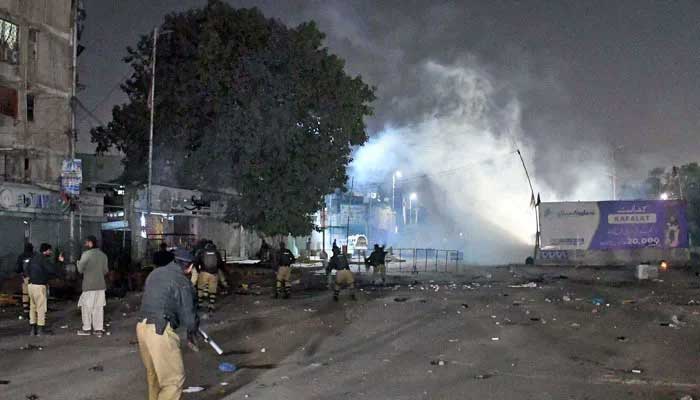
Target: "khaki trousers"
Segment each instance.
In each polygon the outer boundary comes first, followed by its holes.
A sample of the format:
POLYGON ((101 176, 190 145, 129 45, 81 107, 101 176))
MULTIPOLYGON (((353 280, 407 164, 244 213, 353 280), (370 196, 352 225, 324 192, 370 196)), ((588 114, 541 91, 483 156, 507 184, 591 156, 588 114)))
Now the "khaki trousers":
POLYGON ((350 289, 351 293, 354 293, 354 276, 350 270, 345 269, 343 270, 337 271, 335 289, 336 294, 340 292, 341 286, 346 286, 350 289))
POLYGON ((290 283, 291 275, 291 267, 287 266, 280 266, 277 272, 277 287, 280 288, 283 286, 287 287, 291 287, 291 281, 290 283))
POLYGON ((22 289, 22 298, 23 312, 25 315, 29 315, 30 303, 29 294, 28 289, 29 279, 30 278, 27 277, 23 278, 22 289))
POLYGON ((377 273, 379 273, 382 280, 384 283, 386 280, 386 265, 384 264, 380 264, 375 267, 373 272, 373 276, 376 276, 377 273))
POLYGON ((185 380, 185 371, 180 346, 180 339, 176 332, 168 324, 162 336, 156 333, 155 325, 146 323, 142 321, 137 324, 136 330, 141 358, 146 369, 149 395, 149 400, 180 400, 185 380))
POLYGON ((199 274, 197 282, 198 296, 200 305, 202 305, 208 301, 208 308, 213 310, 216 300, 217 291, 218 283, 218 275, 209 273, 202 270, 199 274))
POLYGON ((42 285, 28 284, 28 293, 30 301, 30 324, 34 325, 35 324, 41 327, 45 326, 47 307, 47 285, 42 285))

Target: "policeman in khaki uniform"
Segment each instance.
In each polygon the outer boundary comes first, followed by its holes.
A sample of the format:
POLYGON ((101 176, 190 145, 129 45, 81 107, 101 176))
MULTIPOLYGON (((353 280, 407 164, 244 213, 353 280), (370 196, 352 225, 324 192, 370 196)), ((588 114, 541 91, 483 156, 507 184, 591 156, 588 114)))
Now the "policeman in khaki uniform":
POLYGON ((276 290, 273 297, 277 299, 281 293, 284 299, 288 299, 290 294, 289 292, 291 285, 290 278, 291 280, 291 265, 296 261, 294 256, 290 250, 286 248, 285 243, 281 241, 279 250, 273 253, 271 260, 273 267, 277 268, 276 283, 276 290))
POLYGON ((146 279, 139 318, 136 330, 141 358, 146 369, 149 395, 149 400, 180 400, 186 376, 180 346, 180 339, 175 330, 181 325, 185 327, 188 333, 188 338, 195 338, 199 323, 196 310, 196 298, 194 288, 185 275, 192 271, 192 255, 184 249, 177 249, 175 253, 174 261, 163 267, 155 269, 146 279))
POLYGON ((340 292, 342 286, 347 286, 350 292, 352 300, 356 300, 354 281, 354 277, 350 269, 349 263, 346 254, 341 254, 340 250, 336 248, 333 248, 333 255, 329 261, 328 268, 337 270, 333 297, 334 301, 338 301, 340 292))
POLYGON ((215 308, 220 268, 223 263, 222 258, 216 247, 212 242, 208 242, 205 246, 204 250, 199 252, 195 263, 199 271, 196 283, 197 286, 200 308, 207 304, 208 312, 212 313, 215 308))
POLYGON ((29 318, 30 301, 28 289, 29 282, 29 278, 27 274, 29 264, 34 254, 34 246, 28 242, 24 246, 24 251, 19 256, 16 263, 16 273, 20 274, 23 278, 22 289, 22 295, 23 315, 25 318, 29 318))

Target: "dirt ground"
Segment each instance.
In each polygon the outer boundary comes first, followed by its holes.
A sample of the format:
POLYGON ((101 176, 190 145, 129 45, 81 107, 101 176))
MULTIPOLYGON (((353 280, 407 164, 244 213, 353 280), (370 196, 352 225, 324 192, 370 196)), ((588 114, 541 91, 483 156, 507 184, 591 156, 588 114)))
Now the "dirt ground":
MULTIPOLYGON (((468 268, 458 274, 391 274, 388 288, 372 287, 366 274, 357 275, 361 289, 355 302, 344 291, 336 304, 318 276, 305 271, 289 300, 271 300, 272 275, 246 274, 238 284, 249 284, 247 294, 234 294, 221 298, 219 311, 202 325, 226 351, 221 357, 203 345, 199 354, 183 349, 188 376, 185 386, 204 386, 203 392, 183 395, 183 399, 678 399, 686 395, 700 398, 699 360, 700 282, 693 271, 673 269, 660 275, 660 281, 636 282, 632 269, 514 267, 468 268), (220 362, 233 362, 239 369, 232 374, 218 371, 220 362), (537 287, 509 287, 528 283, 537 287)), ((49 319, 57 335, 37 338, 28 337, 27 321, 17 320, 18 307, 0 308, 0 381, 0 399, 106 400, 147 398, 145 375, 137 350, 134 329, 141 294, 133 293, 122 299, 108 299, 107 314, 112 335, 101 338, 75 336, 81 320, 75 301, 51 301, 49 319)))

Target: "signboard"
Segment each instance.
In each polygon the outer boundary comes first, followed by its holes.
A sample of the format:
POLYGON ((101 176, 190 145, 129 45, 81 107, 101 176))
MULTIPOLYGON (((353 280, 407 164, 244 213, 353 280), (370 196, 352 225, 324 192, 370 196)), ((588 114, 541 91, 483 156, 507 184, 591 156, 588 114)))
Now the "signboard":
MULTIPOLYGON (((44 214, 64 214, 68 212, 69 208, 67 203, 62 198, 60 193, 27 185, 9 184, 0 185, 0 211, 7 211, 44 214)), ((99 217, 103 217, 104 201, 102 194, 86 193, 81 198, 79 204, 79 213, 84 216, 99 217)))
POLYGON ((79 196, 80 192, 80 186, 82 182, 82 161, 79 159, 74 159, 70 160, 64 160, 62 164, 61 183, 62 191, 70 196, 79 196))
POLYGON ((618 201, 541 203, 539 208, 541 231, 541 250, 598 250, 644 248, 648 247, 661 248, 685 248, 689 246, 685 202, 676 200, 660 201, 618 201))

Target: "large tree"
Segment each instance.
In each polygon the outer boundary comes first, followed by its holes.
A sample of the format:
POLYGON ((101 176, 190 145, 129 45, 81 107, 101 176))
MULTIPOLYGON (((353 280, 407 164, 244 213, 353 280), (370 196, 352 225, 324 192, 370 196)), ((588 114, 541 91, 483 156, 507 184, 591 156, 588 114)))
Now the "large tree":
POLYGON ((688 227, 692 243, 696 247, 700 241, 700 165, 694 162, 677 167, 673 167, 669 169, 655 168, 649 172, 649 176, 646 181, 648 190, 648 197, 654 199, 658 199, 662 193, 666 193, 670 198, 682 199, 687 202, 687 213, 688 227))
MULTIPOLYGON (((235 9, 218 0, 210 0, 206 7, 166 16, 157 48, 154 145, 159 168, 154 171, 154 181, 213 191, 232 188, 238 194, 232 199, 227 218, 268 234, 306 234, 313 228, 311 214, 321 207, 323 195, 347 184, 346 168, 351 159, 352 147, 366 143, 364 117, 370 115, 375 91, 358 77, 350 77, 344 70, 344 61, 323 48, 324 36, 312 21, 291 29, 277 20, 267 18, 256 9, 235 9)), ((101 152, 116 148, 125 154, 125 182, 144 182, 146 175, 149 112, 148 107, 152 45, 152 35, 144 35, 125 58, 134 72, 122 87, 130 101, 113 109, 113 120, 106 126, 92 130, 92 137, 101 152)))

